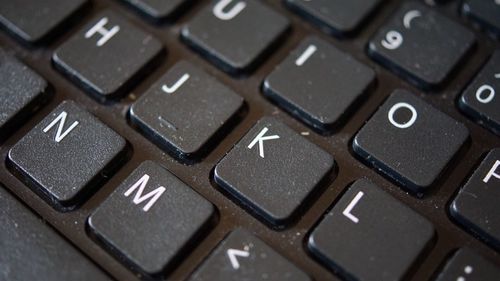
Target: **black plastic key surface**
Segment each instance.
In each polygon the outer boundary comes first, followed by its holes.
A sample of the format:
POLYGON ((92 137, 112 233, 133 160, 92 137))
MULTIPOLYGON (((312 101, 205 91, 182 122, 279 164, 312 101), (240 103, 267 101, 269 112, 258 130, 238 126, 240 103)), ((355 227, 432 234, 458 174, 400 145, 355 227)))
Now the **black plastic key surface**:
POLYGON ((176 15, 178 11, 188 4, 191 0, 167 0, 169 1, 161 0, 123 0, 137 9, 138 11, 155 20, 162 20, 171 18, 176 15))
POLYGON ((126 147, 126 142, 123 138, 92 115, 82 109, 74 101, 64 101, 11 148, 8 155, 9 164, 31 188, 58 209, 65 209, 72 208, 82 202, 97 186, 104 179, 119 165, 126 147))
POLYGON ((444 267, 440 272, 436 280, 437 281, 446 281, 450 280, 463 281, 476 281, 474 280, 483 281, 496 281, 500 280, 500 267, 492 263, 488 260, 469 249, 465 248, 464 249, 460 249, 449 259, 444 267))
POLYGON ((435 182, 455 155, 469 138, 469 132, 465 125, 456 121, 407 91, 397 89, 385 102, 357 134, 353 142, 353 150, 370 165, 389 177, 402 184, 404 188, 418 194, 423 192, 435 182))
POLYGON ((201 239, 200 235, 210 221, 215 212, 214 206, 169 172, 154 162, 146 161, 135 170, 128 177, 97 209, 88 219, 88 224, 92 234, 96 236, 107 248, 121 260, 125 260, 135 269, 143 273, 152 275, 158 274, 165 268, 170 266, 186 251, 188 246, 195 244, 201 239))
POLYGON ((372 57, 397 74, 422 88, 428 88, 441 85, 450 75, 451 71, 454 69, 475 43, 475 39, 473 33, 464 27, 422 4, 412 1, 404 4, 395 14, 390 21, 380 28, 378 32, 373 36, 368 45, 368 52, 372 57))
POLYGON ((401 280, 434 238, 434 228, 429 221, 383 191, 377 186, 366 180, 358 180, 352 185, 313 231, 308 241, 308 247, 311 252, 331 269, 340 273, 345 279, 362 281, 375 280, 401 280))
POLYGON ((190 45, 208 59, 226 71, 235 74, 252 70, 286 31, 289 26, 288 20, 282 15, 274 11, 258 0, 218 0, 204 9, 182 28, 182 38, 190 45))
POLYGON ((462 4, 462 12, 468 17, 479 24, 485 29, 489 31, 493 34, 500 39, 500 0, 464 0, 462 4))
POLYGON ((147 33, 140 30, 112 11, 106 11, 101 13, 86 26, 57 49, 53 56, 53 61, 57 69, 62 72, 81 87, 87 90, 96 97, 102 99, 122 94, 129 87, 136 83, 147 71, 149 67, 156 61, 163 48, 160 42, 147 33))
POLYGON ((487 63, 462 94, 459 103, 459 107, 468 115, 500 136, 500 50, 497 50, 492 56, 487 63))
POLYGON ((9 55, 0 49, 0 84, 0 141, 6 137, 9 132, 28 118, 41 104, 46 99, 48 83, 40 76, 28 67, 9 55))
POLYGON ((276 226, 283 226, 296 215, 300 208, 314 192, 321 181, 332 169, 334 165, 334 158, 326 152, 278 121, 272 118, 263 118, 251 129, 215 167, 215 182, 236 199, 269 223, 276 226))
POLYGON ((230 120, 243 105, 243 99, 214 78, 187 62, 180 62, 171 69, 138 100, 130 109, 130 115, 132 122, 138 126, 148 137, 160 146, 167 149, 181 159, 192 158, 199 155, 202 150, 213 140, 222 129, 230 124, 230 120))
POLYGON ((194 273, 189 279, 192 281, 207 281, 218 280, 222 281, 239 280, 279 280, 288 281, 311 280, 307 275, 258 238, 242 229, 237 229, 229 234, 217 247, 194 273))
POLYGON ((82 9, 88 0, 20 0, 8 1, 0 1, 0 24, 10 32, 25 42, 30 43, 36 43, 47 38, 64 26, 65 22, 82 9))
POLYGON ((287 5, 305 18, 326 30, 329 33, 336 35, 347 35, 357 30, 360 25, 377 6, 380 2, 380 0, 352 0, 348 1, 338 0, 316 0, 312 1, 304 0, 286 0, 287 5))
POLYGON ((462 187, 450 206, 450 212, 453 218, 461 224, 468 230, 478 235, 491 245, 500 250, 500 213, 498 209, 498 198, 500 198, 500 148, 496 148, 489 153, 464 186, 462 187))
POLYGON ((0 184, 0 280, 38 280, 42 281, 59 280, 111 280, 71 245, 62 238, 41 219, 37 217, 11 195, 0 184))
POLYGON ((371 68, 359 62, 351 56, 340 51, 330 44, 315 37, 311 37, 302 42, 296 50, 292 52, 286 60, 276 67, 266 79, 263 86, 264 94, 286 110, 303 121, 322 131, 330 130, 341 121, 353 104, 360 99, 375 79, 375 73, 371 68))

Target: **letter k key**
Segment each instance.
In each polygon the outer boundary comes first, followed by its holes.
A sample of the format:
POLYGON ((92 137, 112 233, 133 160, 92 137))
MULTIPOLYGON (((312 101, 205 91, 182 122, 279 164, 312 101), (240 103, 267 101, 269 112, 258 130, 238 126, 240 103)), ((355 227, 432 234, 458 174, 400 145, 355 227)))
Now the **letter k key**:
POLYGON ((277 139, 281 138, 277 135, 267 136, 264 135, 267 133, 268 129, 267 127, 264 127, 256 137, 252 141, 248 146, 248 149, 252 149, 258 141, 259 145, 259 154, 261 158, 264 158, 264 147, 263 142, 266 140, 270 140, 277 139))

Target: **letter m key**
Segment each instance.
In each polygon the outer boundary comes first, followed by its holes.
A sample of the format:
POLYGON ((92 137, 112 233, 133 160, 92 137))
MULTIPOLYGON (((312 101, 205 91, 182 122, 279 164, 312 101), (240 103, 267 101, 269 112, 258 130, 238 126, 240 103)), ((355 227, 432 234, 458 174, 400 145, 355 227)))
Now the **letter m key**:
POLYGON ((143 208, 143 211, 147 212, 155 203, 165 191, 166 189, 165 187, 161 186, 146 194, 143 194, 146 186, 150 178, 148 174, 144 174, 140 179, 127 190, 124 194, 127 197, 131 195, 137 188, 139 188, 135 195, 133 199, 134 204, 138 205, 145 201, 149 199, 149 200, 143 208))

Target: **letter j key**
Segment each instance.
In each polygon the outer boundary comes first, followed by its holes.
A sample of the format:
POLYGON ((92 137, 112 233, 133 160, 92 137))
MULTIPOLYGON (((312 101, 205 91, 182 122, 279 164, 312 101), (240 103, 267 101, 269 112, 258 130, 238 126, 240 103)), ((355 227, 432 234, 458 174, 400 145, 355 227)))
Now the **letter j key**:
POLYGON ((353 151, 369 164, 390 178, 403 185, 404 188, 418 194, 423 192, 434 183, 469 137, 468 129, 462 124, 449 117, 410 93, 402 90, 396 90, 356 135, 353 144, 353 151))

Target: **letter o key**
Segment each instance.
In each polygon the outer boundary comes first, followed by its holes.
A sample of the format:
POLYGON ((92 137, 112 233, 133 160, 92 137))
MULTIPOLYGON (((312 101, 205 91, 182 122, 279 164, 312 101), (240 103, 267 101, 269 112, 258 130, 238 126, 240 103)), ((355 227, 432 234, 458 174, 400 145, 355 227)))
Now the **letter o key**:
POLYGON ((415 108, 411 105, 407 103, 403 102, 399 102, 392 106, 388 113, 388 118, 391 124, 398 128, 403 129, 405 129, 411 127, 415 122, 417 118, 417 112, 415 108), (401 108, 406 108, 410 110, 412 114, 412 115, 409 121, 405 123, 400 123, 395 120, 394 119, 394 115, 396 111, 401 108))
POLYGON ((490 103, 493 99, 495 96, 495 89, 489 85, 482 85, 476 92, 476 99, 480 102, 484 104, 490 103), (484 99, 483 97, 483 93, 486 93, 484 92, 488 92, 488 94, 484 99))

